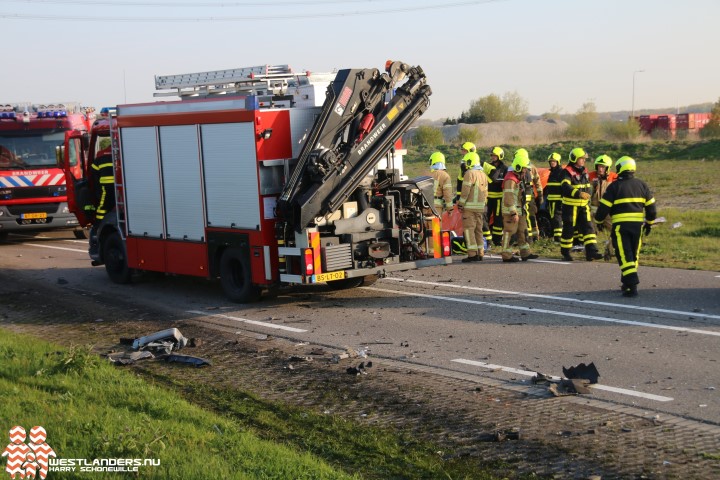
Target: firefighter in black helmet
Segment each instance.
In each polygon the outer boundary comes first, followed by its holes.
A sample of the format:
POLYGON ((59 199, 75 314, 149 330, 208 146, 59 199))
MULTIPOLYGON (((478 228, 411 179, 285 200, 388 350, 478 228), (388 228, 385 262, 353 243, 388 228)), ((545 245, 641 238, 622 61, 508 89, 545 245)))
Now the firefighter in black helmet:
POLYGON ((617 180, 610 184, 601 199, 595 217, 595 222, 599 223, 603 222, 607 215, 611 215, 612 225, 612 239, 616 257, 621 269, 622 294, 627 297, 633 297, 637 295, 638 273, 638 258, 642 236, 650 234, 652 225, 657 216, 655 200, 648 186, 642 180, 635 178, 636 166, 635 160, 627 156, 622 156, 616 163, 617 180))

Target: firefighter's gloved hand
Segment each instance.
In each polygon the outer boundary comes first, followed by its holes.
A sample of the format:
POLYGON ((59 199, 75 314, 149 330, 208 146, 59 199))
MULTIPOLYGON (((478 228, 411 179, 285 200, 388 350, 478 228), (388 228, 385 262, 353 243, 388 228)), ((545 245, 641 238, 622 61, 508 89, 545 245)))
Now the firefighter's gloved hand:
POLYGON ((450 204, 451 205, 446 205, 445 211, 446 210, 448 212, 452 212, 454 209, 454 205, 450 204))
POLYGON ((584 200, 586 200, 590 199, 591 195, 589 193, 585 192, 580 192, 579 195, 580 198, 584 200))
POLYGON ((652 225, 647 223, 646 222, 643 226, 643 232, 644 236, 649 236, 651 232, 652 225))

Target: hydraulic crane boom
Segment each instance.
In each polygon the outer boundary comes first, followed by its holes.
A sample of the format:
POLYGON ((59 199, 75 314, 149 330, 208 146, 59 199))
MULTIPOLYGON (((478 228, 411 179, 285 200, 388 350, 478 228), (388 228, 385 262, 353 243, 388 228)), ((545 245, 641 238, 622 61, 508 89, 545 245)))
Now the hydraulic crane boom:
POLYGON ((385 72, 381 74, 378 69, 349 69, 340 71, 328 90, 322 110, 298 158, 297 166, 285 186, 278 203, 278 211, 282 219, 299 231, 314 223, 315 219, 335 211, 348 199, 397 140, 428 107, 431 91, 423 71, 419 66, 412 67, 399 61, 388 61, 385 72), (394 89, 395 93, 389 103, 385 104, 386 94, 394 89))

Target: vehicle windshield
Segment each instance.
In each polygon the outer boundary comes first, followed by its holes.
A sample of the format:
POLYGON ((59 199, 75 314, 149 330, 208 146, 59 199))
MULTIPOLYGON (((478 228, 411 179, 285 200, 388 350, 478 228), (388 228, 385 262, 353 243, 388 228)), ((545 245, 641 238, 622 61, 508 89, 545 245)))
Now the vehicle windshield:
POLYGON ((30 169, 56 166, 56 147, 63 144, 65 135, 64 131, 40 132, 35 131, 26 133, 12 132, 0 132, 0 169, 4 170, 13 169, 30 169))

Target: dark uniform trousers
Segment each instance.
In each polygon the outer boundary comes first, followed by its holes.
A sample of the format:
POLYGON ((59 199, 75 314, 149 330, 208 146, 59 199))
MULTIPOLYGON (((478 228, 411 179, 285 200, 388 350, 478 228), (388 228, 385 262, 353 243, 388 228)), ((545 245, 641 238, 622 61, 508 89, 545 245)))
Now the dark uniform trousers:
POLYGON ((612 225, 612 242, 621 271, 622 284, 628 286, 633 286, 639 284, 638 270, 642 231, 643 224, 640 222, 623 222, 612 225))

